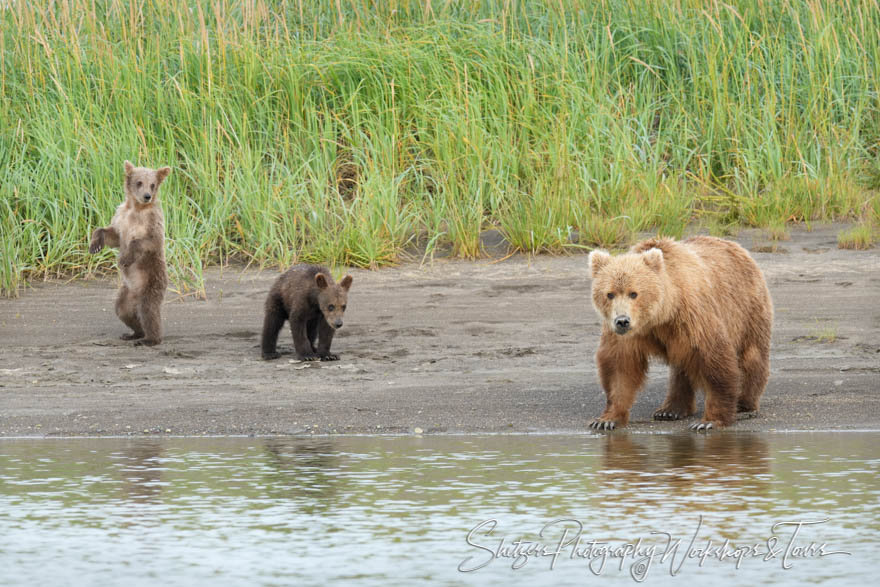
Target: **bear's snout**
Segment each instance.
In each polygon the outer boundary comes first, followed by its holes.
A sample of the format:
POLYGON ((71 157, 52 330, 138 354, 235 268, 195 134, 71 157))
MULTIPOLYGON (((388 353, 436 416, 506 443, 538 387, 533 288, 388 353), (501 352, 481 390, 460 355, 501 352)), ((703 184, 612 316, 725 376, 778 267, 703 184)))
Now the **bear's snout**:
POLYGON ((145 193, 143 196, 144 201, 147 202, 148 202, 152 199, 152 195, 149 193, 145 193))
POLYGON ((630 328, 631 323, 629 317, 625 315, 621 315, 614 318, 613 323, 617 334, 625 334, 630 328))
POLYGON ((340 319, 338 319, 334 321, 333 325, 335 329, 338 329, 342 327, 343 325, 343 321, 340 319))

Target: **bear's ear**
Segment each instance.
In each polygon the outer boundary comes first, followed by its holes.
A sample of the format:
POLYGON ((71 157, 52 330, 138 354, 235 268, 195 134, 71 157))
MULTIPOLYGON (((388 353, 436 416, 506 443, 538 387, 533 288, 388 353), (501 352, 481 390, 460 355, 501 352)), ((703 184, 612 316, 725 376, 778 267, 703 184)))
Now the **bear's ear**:
POLYGON ((322 273, 317 273, 315 276, 315 283, 319 289, 324 289, 328 287, 328 283, 326 275, 322 273))
POLYGON ((611 259, 610 253, 598 249, 591 252, 588 257, 588 263, 591 277, 595 278, 601 270, 611 259))
POLYGON ((157 170, 156 174, 157 178, 157 187, 162 183, 171 172, 171 168, 166 166, 161 168, 157 170))
POLYGON ((339 285, 345 290, 347 291, 350 289, 353 279, 351 275, 348 275, 344 276, 339 285))
POLYGON ((130 161, 126 160, 124 162, 124 167, 126 176, 130 176, 133 172, 134 168, 133 164, 130 161))
POLYGON ((655 247, 648 250, 642 255, 644 261, 647 266, 656 271, 660 271, 663 267, 664 263, 663 253, 661 249, 655 247))

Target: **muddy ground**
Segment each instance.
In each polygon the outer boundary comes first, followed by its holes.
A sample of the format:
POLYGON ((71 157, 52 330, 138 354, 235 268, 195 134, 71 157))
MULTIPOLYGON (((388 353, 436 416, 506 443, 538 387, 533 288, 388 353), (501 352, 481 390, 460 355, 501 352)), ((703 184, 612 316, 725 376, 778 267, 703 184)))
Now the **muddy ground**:
MULTIPOLYGON (((332 363, 294 363, 288 329, 282 330, 282 359, 270 362, 260 360, 259 345, 263 300, 277 272, 228 268, 208 271, 206 302, 169 293, 164 309, 165 342, 156 348, 135 347, 118 339, 126 330, 113 313, 115 280, 36 284, 17 300, 0 299, 0 436, 168 434, 252 434, 583 431, 605 405, 593 361, 600 327, 591 305, 585 255, 474 261, 437 260, 375 271, 355 270, 345 326, 333 342, 342 359, 332 363)), ((766 275, 775 304, 771 378, 758 417, 737 422, 738 430, 819 429, 880 429, 880 250, 844 251, 836 249, 837 226, 798 231, 775 246, 759 231, 744 231, 737 239, 752 252, 766 275)), ((652 422, 650 416, 665 395, 666 367, 656 363, 632 413, 631 431, 685 430, 687 422, 652 422)))

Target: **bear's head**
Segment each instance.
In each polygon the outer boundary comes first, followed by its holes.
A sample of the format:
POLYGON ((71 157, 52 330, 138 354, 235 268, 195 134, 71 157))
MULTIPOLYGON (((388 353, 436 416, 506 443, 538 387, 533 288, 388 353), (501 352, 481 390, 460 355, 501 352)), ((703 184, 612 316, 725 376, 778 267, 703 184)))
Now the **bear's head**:
POLYGON ((323 273, 317 273, 315 276, 315 283, 319 290, 317 298, 320 309, 328 325, 334 329, 341 328, 343 324, 343 317, 347 304, 347 295, 353 280, 352 275, 346 275, 338 284, 334 283, 332 279, 323 273))
POLYGON ((125 188, 126 196, 133 199, 137 204, 144 205, 148 205, 153 203, 157 200, 159 187, 171 171, 171 167, 163 167, 157 170, 141 167, 134 167, 127 159, 124 163, 125 173, 125 188))
POLYGON ((613 257, 605 251, 595 250, 589 254, 589 265, 592 278, 592 300, 594 307, 610 331, 622 335, 643 333, 665 320, 670 312, 669 303, 670 285, 665 266, 663 251, 658 248, 652 248, 642 253, 629 253, 613 257))

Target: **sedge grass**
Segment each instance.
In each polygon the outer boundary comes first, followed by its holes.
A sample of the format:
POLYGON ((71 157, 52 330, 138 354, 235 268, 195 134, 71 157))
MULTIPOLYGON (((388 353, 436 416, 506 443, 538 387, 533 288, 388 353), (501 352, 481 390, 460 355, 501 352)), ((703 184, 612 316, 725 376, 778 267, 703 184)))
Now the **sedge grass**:
POLYGON ((877 233, 871 222, 861 222, 849 229, 839 232, 837 238, 838 248, 843 249, 862 250, 866 250, 872 247, 877 240, 877 233))
POLYGON ((559 252, 570 246, 615 246, 644 231, 680 236, 689 222, 704 222, 724 233, 746 224, 784 232, 784 223, 858 216, 880 176, 880 5, 877 0, 831 2, 742 0, 727 3, 684 0, 645 3, 635 0, 534 2, 498 0, 480 2, 265 0, 69 0, 1 3, 0 12, 0 291, 14 296, 27 278, 101 273, 113 269, 113 252, 86 253, 89 231, 108 222, 121 197, 122 160, 175 169, 163 189, 169 265, 178 290, 200 290, 203 266, 234 257, 279 268, 300 260, 375 267, 393 262, 413 240, 466 257, 481 256, 480 232, 498 229, 515 250, 559 252))

